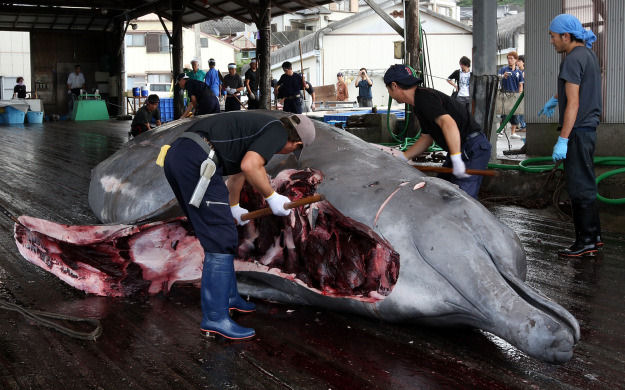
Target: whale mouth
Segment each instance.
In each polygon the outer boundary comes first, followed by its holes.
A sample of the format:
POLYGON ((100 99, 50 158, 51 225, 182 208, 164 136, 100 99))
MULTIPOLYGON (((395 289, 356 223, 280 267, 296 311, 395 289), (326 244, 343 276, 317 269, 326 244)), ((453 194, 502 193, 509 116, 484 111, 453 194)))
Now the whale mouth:
MULTIPOLYGON (((347 298, 368 302, 375 302, 383 299, 391 293, 399 274, 399 254, 393 250, 390 244, 367 226, 343 215, 326 200, 310 205, 297 208, 289 217, 257 219, 242 227, 238 227, 240 243, 237 256, 237 270, 271 273, 292 281, 315 292, 326 296, 347 298)), ((277 192, 296 200, 314 194, 317 186, 323 179, 323 175, 319 170, 308 169, 304 170, 283 170, 272 182, 277 192)), ((246 184, 239 200, 242 206, 250 210, 266 207, 263 197, 246 184)))

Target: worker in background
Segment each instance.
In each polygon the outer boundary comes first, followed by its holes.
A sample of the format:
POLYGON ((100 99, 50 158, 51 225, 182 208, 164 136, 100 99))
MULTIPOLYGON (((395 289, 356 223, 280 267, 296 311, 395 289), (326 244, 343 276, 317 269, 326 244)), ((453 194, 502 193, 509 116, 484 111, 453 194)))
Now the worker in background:
POLYGON ((237 225, 247 224, 240 217, 249 211, 239 205, 241 189, 246 181, 265 198, 274 215, 284 217, 292 212, 283 207, 291 199, 274 191, 264 167, 274 155, 294 153, 298 159, 303 147, 314 142, 315 132, 313 121, 302 115, 293 115, 279 119, 259 111, 225 113, 198 120, 179 138, 173 142, 165 157, 164 170, 167 179, 183 211, 193 226, 194 231, 204 250, 204 259, 201 282, 202 331, 217 334, 229 339, 249 339, 255 335, 254 329, 242 327, 230 318, 229 309, 247 312, 255 311, 255 305, 242 299, 238 293, 233 263, 238 245, 237 225), (210 159, 215 168, 198 208, 189 203, 200 177, 200 168, 210 159), (222 180, 225 175, 229 176, 227 183, 222 180))
POLYGON ((305 84, 306 86, 305 91, 310 97, 310 99, 304 99, 302 103, 302 111, 305 112, 315 111, 315 94, 314 89, 310 82, 306 81, 305 80, 305 84))
POLYGON ((366 67, 365 69, 364 67, 359 70, 359 74, 360 78, 356 78, 355 87, 358 88, 359 92, 357 99, 360 107, 372 107, 372 97, 371 88, 373 84, 367 73, 366 67))
POLYGON ((75 71, 69 74, 67 81, 68 100, 68 104, 69 112, 71 113, 73 109, 73 101, 81 94, 81 90, 85 89, 86 85, 85 78, 81 71, 81 67, 78 63, 75 66, 75 71))
POLYGON ((220 112, 219 102, 218 98, 214 95, 209 87, 204 82, 192 79, 191 79, 184 73, 180 73, 176 79, 178 84, 181 89, 186 89, 189 100, 185 111, 180 118, 184 118, 193 115, 200 115, 220 112))
POLYGON ((213 93, 217 97, 221 96, 221 88, 223 80, 223 77, 219 71, 215 67, 215 61, 212 57, 209 60, 209 70, 206 75, 204 81, 209 87, 213 93))
POLYGON ((598 60, 591 48, 597 36, 591 31, 585 29, 576 17, 566 14, 560 14, 554 18, 549 27, 551 42, 557 53, 565 54, 560 66, 557 95, 551 98, 539 113, 551 117, 556 104, 559 108, 559 117, 560 133, 552 155, 554 161, 564 160, 566 186, 572 205, 573 219, 576 235, 575 242, 569 247, 558 252, 560 256, 575 257, 595 254, 602 244, 599 215, 596 203, 597 189, 593 160, 596 140, 596 129, 599 123, 602 110, 601 72, 598 60))
POLYGON ((453 174, 440 174, 439 177, 456 184, 470 196, 477 198, 483 176, 471 176, 466 173, 466 168, 477 169, 486 169, 489 162, 491 146, 479 126, 464 106, 456 100, 441 92, 431 88, 420 87, 422 80, 413 76, 410 68, 404 65, 393 65, 385 72, 384 81, 390 96, 398 102, 410 104, 421 126, 421 137, 405 152, 395 155, 402 160, 407 161, 416 157, 427 150, 434 141, 448 153, 443 166, 453 168, 453 174))
POLYGON ((300 91, 304 87, 302 75, 293 72, 292 65, 288 60, 282 64, 283 74, 278 81, 274 90, 274 93, 277 99, 283 99, 283 111, 290 112, 298 114, 302 114, 302 96, 300 95, 300 91))
POLYGON ((192 69, 186 73, 189 78, 192 79, 200 81, 204 81, 206 76, 206 72, 205 72, 199 68, 200 64, 199 58, 195 58, 191 61, 191 65, 192 69))
POLYGON ((258 94, 259 81, 257 67, 257 61, 254 57, 250 62, 250 68, 246 71, 245 76, 245 85, 247 93, 248 98, 248 102, 247 109, 258 109, 260 105, 260 100, 258 94))
POLYGON ((241 108, 241 101, 240 103, 241 92, 243 89, 243 83, 240 76, 236 72, 236 63, 228 63, 228 74, 224 76, 223 83, 223 95, 226 96, 225 101, 225 112, 240 110, 241 108))
POLYGON ((145 103, 136 113, 131 124, 131 128, 130 132, 133 137, 136 137, 141 134, 152 129, 151 123, 154 119, 156 126, 161 126, 161 120, 159 108, 158 108, 160 100, 158 96, 154 94, 148 96, 145 103))
POLYGON ((342 72, 338 72, 340 73, 337 73, 337 80, 336 89, 337 93, 336 100, 339 101, 346 101, 349 97, 347 85, 344 80, 344 76, 342 72))
POLYGON ((16 80, 16 84, 14 87, 14 92, 12 98, 13 99, 17 98, 21 99, 25 99, 27 94, 26 89, 26 87, 24 83, 24 78, 19 76, 16 80))

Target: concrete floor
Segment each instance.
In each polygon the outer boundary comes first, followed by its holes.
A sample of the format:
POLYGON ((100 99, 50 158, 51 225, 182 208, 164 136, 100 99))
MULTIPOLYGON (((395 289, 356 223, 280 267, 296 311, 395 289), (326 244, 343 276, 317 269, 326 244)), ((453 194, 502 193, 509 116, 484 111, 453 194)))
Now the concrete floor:
MULTIPOLYGON (((470 329, 439 329, 383 323, 364 318, 311 308, 256 301, 260 310, 253 314, 239 315, 236 320, 257 330, 258 337, 249 342, 235 343, 206 339, 199 331, 200 307, 197 288, 176 286, 169 295, 116 299, 86 296, 21 258, 12 237, 13 222, 0 215, 0 299, 30 308, 101 319, 105 333, 95 342, 76 340, 30 322, 16 312, 0 311, 0 389, 419 389, 607 389, 624 389, 625 353, 625 291, 622 286, 625 275, 625 237, 623 231, 604 233, 605 248, 598 258, 566 260, 553 255, 558 247, 568 244, 574 235, 571 223, 559 221, 552 209, 530 210, 514 206, 492 206, 491 211, 518 234, 525 247, 528 259, 528 283, 569 310, 579 320, 583 334, 571 361, 558 367, 531 359, 502 340, 487 333, 470 329)), ((40 125, 0 126, 0 205, 14 215, 28 215, 71 224, 97 223, 86 202, 91 169, 125 143, 129 122, 107 121, 101 122, 56 122, 40 125)))

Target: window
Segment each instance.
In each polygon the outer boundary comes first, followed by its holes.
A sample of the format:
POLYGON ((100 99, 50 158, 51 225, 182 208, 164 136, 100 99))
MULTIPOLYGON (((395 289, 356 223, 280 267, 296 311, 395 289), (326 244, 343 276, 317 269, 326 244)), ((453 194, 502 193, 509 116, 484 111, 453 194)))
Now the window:
POLYGON ((208 38, 200 38, 200 44, 201 48, 208 48, 208 38))
POLYGON ((277 25, 276 23, 272 23, 271 26, 271 32, 273 33, 277 32, 277 25))
POLYGON ((162 33, 147 33, 146 36, 146 51, 149 53, 169 53, 170 49, 169 40, 166 34, 162 33))
POLYGON ((128 76, 127 79, 127 84, 126 86, 127 90, 132 90, 132 88, 146 86, 146 81, 144 76, 128 76))
POLYGON ((256 54, 255 50, 251 50, 247 51, 241 51, 241 58, 246 59, 248 59, 255 58, 256 54))
POLYGON ((171 85, 169 84, 150 84, 149 90, 155 92, 169 92, 171 88, 171 85))
POLYGON ((149 74, 148 77, 148 83, 152 84, 153 83, 170 83, 171 81, 171 75, 169 74, 149 74))
POLYGON ((127 34, 125 38, 126 40, 126 46, 129 47, 141 47, 145 46, 145 34, 127 34))
POLYGON ((161 34, 160 37, 160 42, 159 51, 162 53, 169 53, 170 51, 169 39, 167 35, 165 34, 161 34))

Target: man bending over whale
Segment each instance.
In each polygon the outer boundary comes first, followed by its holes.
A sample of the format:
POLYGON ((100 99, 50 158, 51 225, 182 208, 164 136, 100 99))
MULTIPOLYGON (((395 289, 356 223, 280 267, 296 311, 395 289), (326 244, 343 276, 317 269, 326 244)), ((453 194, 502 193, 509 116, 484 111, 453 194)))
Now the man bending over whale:
POLYGON ((200 119, 172 143, 164 159, 164 172, 181 207, 190 222, 204 250, 204 261, 201 281, 202 331, 216 333, 228 339, 248 339, 255 335, 254 329, 242 327, 230 318, 229 309, 247 312, 255 310, 254 304, 243 300, 238 293, 233 262, 238 243, 238 236, 235 224, 244 225, 248 221, 242 221, 241 216, 249 211, 239 205, 240 192, 246 180, 257 191, 264 196, 274 215, 287 216, 291 212, 283 207, 290 199, 277 193, 272 188, 264 167, 274 154, 285 154, 294 153, 298 159, 302 148, 311 144, 315 137, 315 129, 311 120, 303 115, 293 115, 279 119, 263 113, 253 112, 231 112, 200 119), (226 184, 223 180, 223 175, 230 175, 226 184), (201 188, 201 183, 206 183, 208 178, 208 187, 201 188))
POLYGON ((481 129, 464 106, 454 99, 443 93, 434 89, 421 87, 421 80, 413 76, 409 67, 400 64, 389 67, 384 76, 384 81, 391 97, 400 103, 406 103, 410 104, 421 126, 421 136, 409 149, 397 156, 401 159, 407 161, 421 154, 435 141, 441 147, 448 152, 444 167, 453 166, 453 174, 439 174, 439 177, 456 184, 472 197, 477 198, 482 179, 482 176, 473 176, 466 174, 466 168, 477 169, 486 169, 490 156, 491 146, 481 129))

